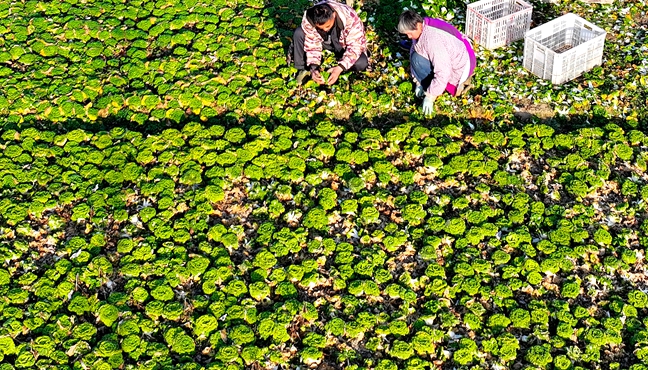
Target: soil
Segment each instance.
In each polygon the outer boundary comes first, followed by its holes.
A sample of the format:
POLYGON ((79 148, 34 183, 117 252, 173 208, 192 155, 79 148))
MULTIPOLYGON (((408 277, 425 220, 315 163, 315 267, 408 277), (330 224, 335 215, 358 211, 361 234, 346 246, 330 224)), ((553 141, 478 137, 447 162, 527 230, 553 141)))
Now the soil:
POLYGON ((543 120, 554 117, 555 113, 551 106, 545 103, 536 104, 531 101, 526 99, 516 102, 516 105, 521 108, 519 111, 514 113, 514 116, 522 121, 526 121, 530 120, 533 116, 537 117, 543 120))
POLYGON ((611 4, 615 1, 613 0, 580 0, 583 2, 589 4, 611 4))

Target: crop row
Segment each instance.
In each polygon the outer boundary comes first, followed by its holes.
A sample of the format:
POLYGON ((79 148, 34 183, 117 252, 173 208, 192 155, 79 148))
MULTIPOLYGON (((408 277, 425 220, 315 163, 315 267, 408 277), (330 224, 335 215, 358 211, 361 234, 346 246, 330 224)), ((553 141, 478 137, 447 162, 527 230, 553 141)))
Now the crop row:
POLYGON ((0 354, 18 368, 35 366, 39 368, 84 364, 93 368, 136 368, 185 364, 183 368, 241 368, 253 365, 345 363, 349 368, 416 369, 434 365, 511 364, 515 361, 563 369, 604 363, 616 368, 645 363, 647 329, 644 319, 648 303, 643 277, 646 240, 646 166, 648 137, 636 130, 625 132, 615 125, 559 134, 546 125, 528 125, 522 130, 465 132, 457 125, 429 128, 410 122, 384 132, 369 128, 354 134, 323 121, 310 131, 280 126, 271 131, 259 125, 244 129, 193 123, 152 136, 119 128, 93 134, 79 129, 63 134, 32 129, 4 131, 0 161, 2 237, 0 354))
MULTIPOLYGON (((73 119, 92 121, 118 118, 143 124, 148 121, 184 121, 193 117, 205 120, 233 110, 267 119, 273 116, 289 121, 306 121, 311 113, 327 113, 346 118, 352 115, 369 116, 398 109, 410 113, 417 109, 407 71, 408 63, 395 48, 395 35, 386 34, 402 9, 402 4, 383 5, 367 4, 361 15, 367 26, 373 68, 361 78, 344 78, 336 89, 323 90, 310 83, 304 90, 288 83, 295 69, 286 65, 284 50, 307 2, 292 3, 280 1, 268 6, 259 1, 221 0, 210 2, 192 0, 180 3, 169 1, 141 1, 82 4, 75 1, 63 1, 51 6, 36 2, 6 2, 0 5, 0 76, 6 81, 0 89, 0 114, 11 123, 36 120, 63 122, 73 119)), ((536 3, 538 15, 571 11, 578 13, 605 28, 612 35, 607 42, 604 64, 578 81, 557 87, 537 79, 522 69, 522 48, 520 43, 495 52, 480 50, 475 89, 463 102, 445 96, 439 102, 439 112, 447 115, 485 120, 511 117, 517 110, 527 111, 544 118, 555 114, 588 115, 622 118, 636 124, 644 114, 646 79, 645 19, 646 7, 641 1, 628 1, 621 7, 613 6, 589 8, 577 3, 560 5, 536 3)), ((450 17, 458 26, 463 27, 463 5, 453 12, 436 3, 432 7, 424 5, 433 15, 450 17)))

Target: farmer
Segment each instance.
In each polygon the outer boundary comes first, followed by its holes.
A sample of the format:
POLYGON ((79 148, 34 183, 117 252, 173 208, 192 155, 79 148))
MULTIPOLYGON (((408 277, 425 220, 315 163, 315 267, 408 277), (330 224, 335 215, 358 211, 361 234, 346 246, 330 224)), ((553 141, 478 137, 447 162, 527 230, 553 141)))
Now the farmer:
POLYGON ((420 97, 425 95, 423 103, 423 113, 427 115, 434 113, 434 100, 445 91, 454 96, 460 95, 471 88, 471 80, 476 63, 475 55, 469 41, 452 25, 442 20, 430 18, 423 18, 413 11, 407 10, 399 16, 398 31, 413 41, 410 50, 410 58, 411 72, 416 82, 416 95, 420 97))
POLYGON ((354 9, 339 2, 325 0, 306 10, 300 27, 295 30, 293 38, 292 50, 289 50, 289 59, 292 58, 298 71, 296 79, 299 85, 310 71, 313 80, 319 84, 326 84, 331 85, 335 83, 342 72, 349 70, 354 71, 364 71, 368 66, 368 59, 366 53, 366 39, 363 24, 354 9), (328 50, 333 52, 339 64, 328 70, 330 74, 326 82, 320 73, 320 68, 322 61, 322 50, 328 50))

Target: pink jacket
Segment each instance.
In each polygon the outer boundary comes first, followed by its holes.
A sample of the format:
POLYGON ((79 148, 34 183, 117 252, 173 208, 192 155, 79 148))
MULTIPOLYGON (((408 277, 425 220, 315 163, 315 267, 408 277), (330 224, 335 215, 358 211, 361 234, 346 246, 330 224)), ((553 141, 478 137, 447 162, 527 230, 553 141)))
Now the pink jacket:
POLYGON ((462 81, 459 81, 466 66, 470 61, 468 52, 464 43, 455 36, 436 28, 429 26, 425 23, 420 38, 413 43, 412 50, 430 61, 434 67, 434 78, 431 82, 427 90, 427 95, 438 96, 445 91, 448 84, 456 86, 462 81))
MULTIPOLYGON (((340 43, 345 49, 344 55, 338 63, 346 70, 352 67, 361 55, 367 48, 364 27, 356 12, 350 7, 345 4, 334 1, 324 1, 317 4, 327 3, 336 12, 344 27, 340 35, 340 43)), ((306 54, 306 65, 321 65, 322 53, 322 42, 324 41, 315 28, 309 21, 304 13, 301 26, 304 31, 305 37, 304 47, 306 54)))

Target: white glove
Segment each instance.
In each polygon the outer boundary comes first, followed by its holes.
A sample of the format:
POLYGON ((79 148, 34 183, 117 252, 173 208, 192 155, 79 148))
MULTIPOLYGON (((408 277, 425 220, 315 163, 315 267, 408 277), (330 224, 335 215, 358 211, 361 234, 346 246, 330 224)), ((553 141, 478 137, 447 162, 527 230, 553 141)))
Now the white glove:
POLYGON ((427 95, 424 99, 422 108, 423 112, 426 116, 433 115, 435 111, 434 110, 434 102, 436 98, 436 97, 429 95, 427 95))
POLYGON ((424 89, 423 89, 422 85, 417 85, 416 89, 415 90, 415 96, 418 97, 423 97, 425 93, 424 89))

